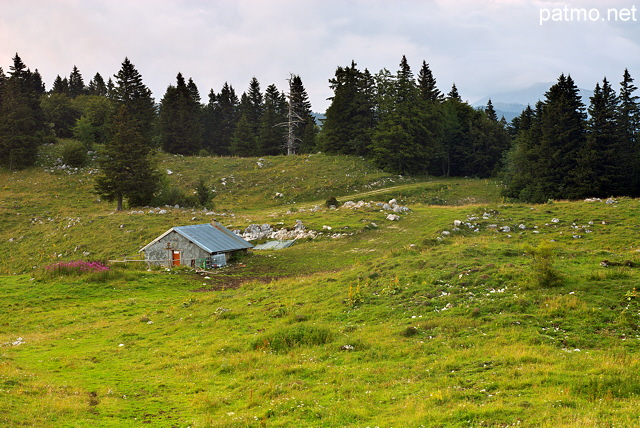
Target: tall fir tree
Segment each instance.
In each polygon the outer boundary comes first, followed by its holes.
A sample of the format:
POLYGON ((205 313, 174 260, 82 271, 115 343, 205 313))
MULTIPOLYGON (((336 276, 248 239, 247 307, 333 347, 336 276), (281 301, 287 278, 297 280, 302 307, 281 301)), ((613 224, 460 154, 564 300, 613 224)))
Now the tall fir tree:
POLYGON ((375 112, 374 91, 372 78, 368 70, 362 72, 356 68, 356 64, 353 60, 349 67, 338 67, 334 78, 329 81, 335 95, 330 99, 331 103, 327 109, 320 136, 320 148, 329 153, 367 155, 370 148, 372 131, 375 125, 375 112))
POLYGON ((201 106, 201 99, 199 91, 196 84, 195 83, 192 78, 189 78, 187 85, 187 89, 190 97, 193 103, 197 105, 201 106))
POLYGON ((167 153, 186 155, 196 155, 203 147, 203 130, 201 118, 201 107, 193 89, 195 85, 190 79, 191 88, 187 85, 182 74, 178 73, 176 86, 169 86, 161 102, 159 114, 159 129, 161 146, 167 153))
POLYGON ((504 194, 529 202, 540 203, 552 199, 570 199, 583 197, 586 185, 585 180, 588 175, 584 170, 585 160, 580 161, 586 142, 586 112, 573 79, 562 74, 545 95, 545 100, 537 106, 534 124, 529 131, 521 127, 507 170, 512 172, 507 174, 507 189, 504 194), (526 179, 514 179, 516 170, 520 172, 526 179))
POLYGON ((439 150, 439 129, 436 125, 437 113, 434 102, 429 104, 421 98, 419 90, 405 56, 403 56, 398 71, 394 77, 385 70, 378 74, 378 105, 379 119, 372 138, 372 153, 374 162, 380 167, 391 172, 402 174, 428 174, 429 159, 439 150))
POLYGON ((507 153, 504 174, 504 178, 507 185, 503 190, 504 196, 527 201, 543 202, 545 196, 538 187, 540 172, 537 166, 542 155, 539 150, 539 142, 541 134, 542 101, 536 104, 535 110, 529 106, 519 115, 518 128, 512 149, 507 153))
POLYGON ((436 81, 428 64, 424 60, 417 79, 418 87, 420 92, 420 96, 426 101, 437 102, 441 103, 444 99, 444 97, 440 90, 437 87, 436 81))
POLYGON ((248 92, 244 93, 241 97, 239 108, 239 119, 231 141, 231 154, 238 156, 253 156, 260 155, 259 141, 260 127, 260 122, 264 108, 264 100, 260 89, 260 85, 257 79, 253 77, 250 82, 248 92))
POLYGON ((117 104, 126 106, 127 111, 131 118, 139 124, 138 128, 144 140, 148 145, 152 146, 153 128, 156 117, 156 108, 150 89, 143 83, 142 76, 128 58, 125 58, 120 69, 115 76, 115 84, 111 96, 117 104))
POLYGON ((69 83, 67 78, 62 78, 58 75, 54 81, 51 92, 53 94, 60 94, 69 95, 69 83))
POLYGON ((88 83, 87 91, 89 95, 98 96, 102 96, 106 97, 108 94, 107 86, 103 78, 100 73, 96 73, 92 80, 88 83))
POLYGON ((604 197, 624 194, 624 188, 629 184, 620 181, 622 171, 620 162, 626 154, 621 149, 617 132, 616 116, 618 105, 618 97, 605 77, 601 85, 597 83, 588 109, 587 135, 586 142, 578 151, 577 167, 575 174, 577 179, 576 184, 575 197, 604 197))
POLYGON ((4 78, 1 86, 0 103, 0 163, 12 169, 21 169, 34 165, 37 159, 37 148, 43 142, 45 135, 45 123, 40 104, 41 88, 41 78, 30 71, 16 52, 13 60, 13 64, 10 68, 9 77, 4 78))
POLYGON ((219 94, 215 94, 212 89, 209 94, 209 100, 204 110, 204 120, 205 146, 208 151, 213 154, 225 156, 230 154, 231 141, 239 118, 238 109, 239 101, 232 86, 225 82, 219 94))
POLYGON ((251 99, 247 93, 243 93, 240 100, 239 109, 239 118, 237 122, 232 136, 230 148, 230 153, 235 156, 246 157, 258 155, 258 138, 256 124, 252 119, 254 111, 251 99))
POLYGON ((100 172, 96 178, 95 191, 107 201, 115 201, 117 211, 123 210, 125 200, 130 207, 148 205, 159 187, 160 177, 150 157, 150 148, 140 130, 140 123, 129 114, 126 105, 121 104, 113 120, 112 126, 114 131, 113 137, 105 144, 104 149, 100 154, 98 161, 100 172))
POLYGON ((484 111, 487 117, 491 120, 498 123, 498 119, 497 114, 493 105, 491 99, 489 99, 485 108, 484 111))
POLYGON ((457 87, 455 83, 453 83, 450 91, 447 95, 447 99, 451 100, 455 100, 461 102, 462 102, 462 99, 460 95, 459 94, 457 87))
POLYGON ((627 195, 636 197, 640 196, 640 109, 639 98, 635 93, 637 87, 633 84, 634 80, 627 69, 625 69, 622 82, 620 82, 619 105, 616 117, 618 125, 618 133, 621 146, 625 156, 620 162, 624 173, 621 180, 627 183, 627 195))
POLYGON ((281 124, 287 121, 287 112, 288 106, 285 94, 279 92, 275 85, 271 84, 266 88, 264 96, 264 110, 260 122, 259 133, 260 155, 279 155, 284 153, 285 133, 281 124))
POLYGON ((577 161, 579 151, 586 141, 586 113, 578 89, 570 75, 562 74, 555 85, 553 85, 545 95, 542 121, 541 150, 546 154, 542 159, 542 164, 538 165, 544 175, 542 185, 549 198, 553 199, 581 197, 578 191, 577 161))
POLYGON ((71 98, 75 98, 81 95, 86 94, 86 89, 83 78, 78 68, 74 65, 73 69, 69 77, 68 83, 69 85, 69 95, 71 98))

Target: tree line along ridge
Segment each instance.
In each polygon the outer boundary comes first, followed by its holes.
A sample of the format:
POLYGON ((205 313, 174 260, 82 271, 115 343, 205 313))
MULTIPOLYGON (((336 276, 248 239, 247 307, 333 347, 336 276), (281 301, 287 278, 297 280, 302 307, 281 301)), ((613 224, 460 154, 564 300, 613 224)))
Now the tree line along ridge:
POLYGON ((38 70, 31 72, 16 53, 7 75, 0 67, 0 164, 10 170, 28 168, 36 164, 38 148, 59 138, 73 138, 82 144, 82 151, 99 147, 97 191, 109 200, 118 201, 119 209, 125 200, 132 206, 146 204, 159 189, 160 178, 149 156, 155 149, 178 155, 261 156, 317 152, 362 156, 388 172, 406 175, 501 177, 504 196, 530 202, 589 197, 636 196, 640 193, 640 149, 638 145, 640 109, 631 74, 625 69, 618 93, 606 78, 597 84, 587 107, 570 75, 562 74, 540 102, 528 107, 510 122, 498 117, 490 100, 484 109, 475 109, 461 99, 455 83, 447 94, 441 92, 426 60, 415 77, 404 55, 396 72, 360 70, 355 62, 337 68, 329 83, 333 94, 323 120, 318 124, 300 76, 291 74, 286 92, 271 84, 263 92, 258 79, 252 77, 247 90, 240 95, 226 82, 218 93, 211 89, 204 101, 194 81, 179 74, 157 104, 134 65, 126 57, 118 73, 106 80, 97 72, 87 85, 75 65, 68 78, 58 76, 47 91, 38 70))

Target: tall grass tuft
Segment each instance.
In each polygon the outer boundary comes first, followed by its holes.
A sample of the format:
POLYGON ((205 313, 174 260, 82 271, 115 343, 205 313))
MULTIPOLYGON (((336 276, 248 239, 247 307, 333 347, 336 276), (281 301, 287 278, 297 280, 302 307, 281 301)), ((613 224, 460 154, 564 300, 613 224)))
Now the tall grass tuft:
POLYGON ((626 399, 640 396, 640 376, 636 371, 624 369, 618 369, 605 373, 591 377, 576 388, 577 392, 591 400, 608 399, 626 399))
POLYGON ((544 288, 549 288, 561 286, 564 281, 562 274, 555 268, 554 263, 556 256, 556 250, 550 243, 541 243, 535 247, 526 245, 524 249, 526 253, 531 255, 533 259, 532 267, 533 269, 533 278, 537 286, 544 288))
POLYGON ((304 346, 313 346, 326 344, 333 340, 333 334, 329 329, 319 327, 300 325, 283 329, 259 338, 252 344, 252 348, 256 350, 269 351, 273 353, 277 353, 286 352, 293 348, 304 346))

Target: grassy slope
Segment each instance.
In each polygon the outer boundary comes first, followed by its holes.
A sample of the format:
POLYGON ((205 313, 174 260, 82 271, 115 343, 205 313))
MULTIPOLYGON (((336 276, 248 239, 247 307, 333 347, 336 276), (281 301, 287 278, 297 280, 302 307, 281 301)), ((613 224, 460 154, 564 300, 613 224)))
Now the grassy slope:
MULTIPOLYGON (((616 204, 600 202, 560 202, 536 206, 500 203, 494 183, 474 180, 412 181, 386 176, 354 158, 307 157, 255 160, 165 158, 163 165, 174 172, 170 177, 188 187, 202 174, 227 178, 216 202, 224 223, 241 228, 252 222, 293 225, 297 219, 320 231, 325 224, 346 235, 336 239, 327 236, 276 252, 255 253, 237 265, 204 278, 189 273, 116 269, 108 276, 40 280, 24 274, 0 277, 0 420, 4 425, 71 426, 425 426, 634 426, 639 424, 638 303, 633 291, 640 276, 639 269, 623 262, 640 263, 635 216, 639 201, 623 199, 616 204), (413 209, 398 222, 389 222, 376 210, 306 210, 329 197, 367 192, 365 200, 384 201, 396 196, 413 209), (524 247, 553 241, 557 249, 555 265, 564 278, 563 285, 549 289, 536 284, 531 259, 524 247), (471 218, 478 231, 453 229, 453 221, 471 218), (277 347, 283 337, 302 342, 301 346, 277 347), (511 227, 511 232, 499 232, 490 225, 511 227), (605 259, 622 266, 600 267, 605 259), (370 193, 382 185, 394 188, 370 193)), ((109 258, 135 254, 139 247, 172 225, 209 221, 211 216, 199 211, 172 209, 165 215, 116 213, 89 193, 90 176, 30 171, 2 176, 0 251, 9 255, 2 267, 4 273, 25 272, 54 260, 81 258, 84 250, 92 257, 109 258)))

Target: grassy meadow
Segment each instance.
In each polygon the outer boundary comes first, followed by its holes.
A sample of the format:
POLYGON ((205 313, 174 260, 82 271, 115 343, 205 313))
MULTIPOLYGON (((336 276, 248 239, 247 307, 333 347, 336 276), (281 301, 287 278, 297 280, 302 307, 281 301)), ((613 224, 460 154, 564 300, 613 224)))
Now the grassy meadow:
POLYGON ((156 207, 114 212, 114 204, 101 201, 92 192, 94 170, 57 169, 46 157, 42 167, 20 172, 0 171, 0 426, 128 427, 640 427, 640 317, 640 250, 637 200, 552 201, 538 206, 502 200, 498 181, 396 177, 373 168, 360 158, 313 155, 256 159, 159 157, 159 163, 172 184, 188 191, 203 176, 217 189, 213 210, 156 207), (188 269, 148 269, 142 262, 106 263, 136 257, 141 247, 172 226, 203 223, 216 219, 234 230, 255 223, 293 227, 298 219, 319 235, 281 251, 252 251, 226 268, 202 274, 188 269), (378 207, 327 209, 323 202, 332 195, 340 200, 385 202, 393 198, 412 210, 391 222, 378 207), (46 267, 77 260, 98 261, 111 267, 108 271, 54 272, 46 267))

